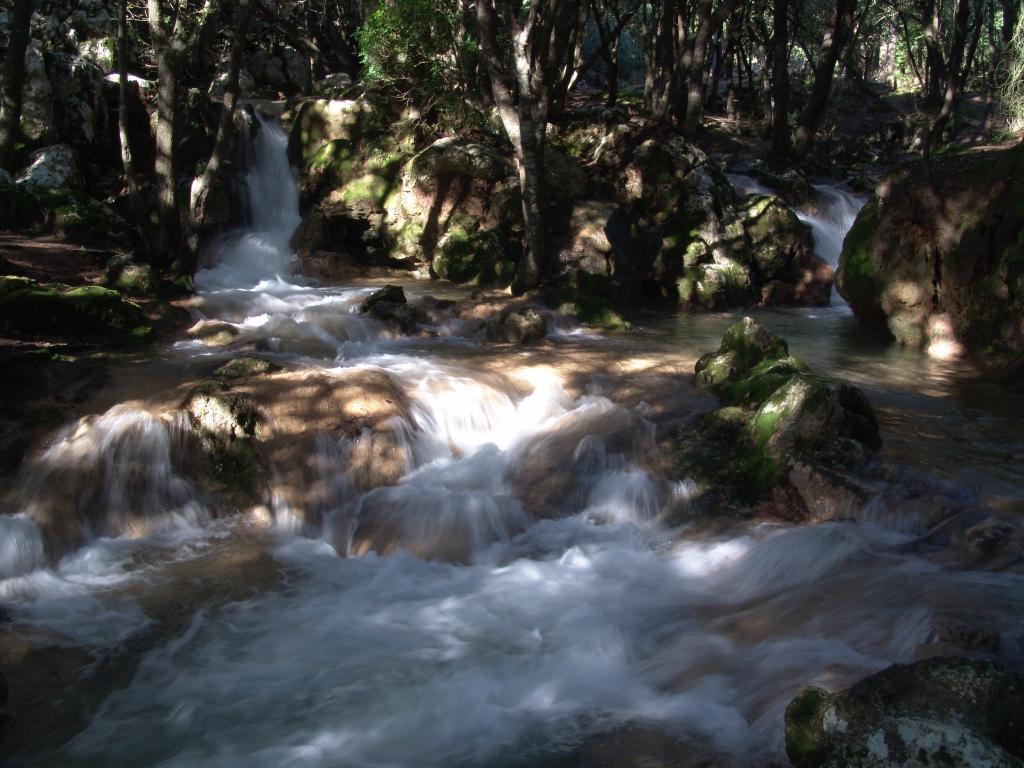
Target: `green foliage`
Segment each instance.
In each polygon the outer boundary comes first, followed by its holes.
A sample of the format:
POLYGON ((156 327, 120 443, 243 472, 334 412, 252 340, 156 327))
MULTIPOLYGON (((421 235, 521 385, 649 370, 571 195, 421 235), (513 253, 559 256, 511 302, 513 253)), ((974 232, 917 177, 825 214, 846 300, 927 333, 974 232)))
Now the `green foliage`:
POLYGON ((1009 49, 1006 53, 1007 61, 1007 69, 1001 92, 1001 99, 1006 113, 1008 130, 1014 134, 1019 135, 1024 132, 1024 16, 1017 25, 1009 45, 1009 49))
POLYGON ((464 96, 469 87, 467 72, 474 72, 478 53, 477 42, 461 32, 460 5, 452 0, 384 0, 357 33, 365 80, 392 89, 416 105, 429 109, 449 110, 464 96))

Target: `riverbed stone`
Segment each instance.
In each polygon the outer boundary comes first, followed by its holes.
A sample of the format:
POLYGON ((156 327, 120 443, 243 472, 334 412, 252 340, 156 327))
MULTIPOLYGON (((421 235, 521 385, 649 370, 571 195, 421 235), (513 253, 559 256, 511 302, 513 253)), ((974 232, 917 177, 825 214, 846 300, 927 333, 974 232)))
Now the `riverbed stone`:
POLYGON ((809 768, 849 766, 856 768, 887 768, 935 765, 1020 766, 1024 757, 1024 728, 1020 727, 1024 711, 1024 680, 1007 668, 995 662, 942 657, 906 665, 894 665, 861 681, 845 691, 831 693, 814 686, 802 689, 786 709, 786 749, 795 768, 809 768))

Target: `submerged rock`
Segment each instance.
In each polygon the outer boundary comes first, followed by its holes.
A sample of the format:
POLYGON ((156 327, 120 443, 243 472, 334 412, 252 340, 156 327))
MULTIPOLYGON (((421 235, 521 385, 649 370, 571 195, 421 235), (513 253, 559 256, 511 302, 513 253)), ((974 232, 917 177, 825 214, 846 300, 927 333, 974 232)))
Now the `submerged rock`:
POLYGON ((895 768, 899 766, 984 766, 1009 768, 1021 765, 1024 754, 1024 680, 1004 666, 992 662, 945 658, 893 666, 866 678, 847 690, 834 694, 817 687, 804 688, 786 709, 786 747, 788 756, 796 768, 840 767, 861 768, 895 768))

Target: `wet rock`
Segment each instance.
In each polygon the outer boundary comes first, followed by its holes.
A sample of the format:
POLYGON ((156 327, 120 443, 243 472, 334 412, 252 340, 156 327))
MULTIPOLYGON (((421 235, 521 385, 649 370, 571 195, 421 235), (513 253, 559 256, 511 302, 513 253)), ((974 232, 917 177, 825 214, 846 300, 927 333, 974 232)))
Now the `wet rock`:
POLYGON ((1024 347, 1024 254, 1021 236, 1024 222, 1018 202, 1024 194, 1024 149, 1017 147, 967 156, 954 154, 936 161, 931 184, 923 184, 917 167, 904 168, 878 186, 874 199, 864 207, 845 241, 836 280, 838 288, 862 323, 889 332, 902 345, 924 348, 937 357, 953 357, 968 353, 1019 353, 1024 347))
POLYGON ((226 504, 235 509, 248 509, 264 501, 267 496, 267 469, 256 443, 264 436, 264 419, 254 400, 245 392, 233 392, 223 378, 209 380, 201 384, 189 395, 183 407, 201 450, 193 454, 190 473, 207 493, 219 504, 226 504))
POLYGON ((845 521, 859 521, 864 510, 881 492, 878 486, 848 473, 826 467, 796 462, 788 474, 789 484, 796 490, 808 512, 809 520, 816 522, 845 521))
POLYGON ((198 339, 208 346, 225 346, 231 343, 239 336, 240 332, 236 326, 226 322, 211 320, 201 320, 188 329, 187 333, 192 337, 198 339))
POLYGON ((836 438, 849 438, 873 449, 881 446, 877 423, 870 405, 861 391, 850 385, 807 374, 796 374, 772 394, 753 416, 751 424, 756 442, 768 458, 782 465, 788 464, 797 456, 814 454, 836 438))
POLYGON ((361 303, 359 310, 362 314, 371 312, 375 306, 382 302, 397 304, 407 304, 407 299, 404 290, 401 286, 391 285, 387 285, 382 288, 374 292, 361 303))
POLYGON ((997 663, 945 657, 906 665, 896 665, 863 680, 844 692, 831 693, 816 687, 804 688, 786 710, 786 754, 797 768, 852 766, 879 768, 914 765, 968 765, 1019 766, 1024 755, 1024 728, 1020 728, 1024 705, 1024 680, 997 663))
POLYGON ((191 395, 185 407, 195 427, 212 436, 229 441, 237 439, 258 437, 262 420, 255 403, 246 397, 232 394, 216 382, 210 382, 201 386, 191 395))
POLYGON ((501 343, 526 344, 542 340, 546 335, 546 324, 542 315, 535 309, 531 307, 510 307, 503 310, 498 317, 492 320, 487 324, 486 333, 488 340, 501 343))
POLYGON ((246 356, 234 358, 221 366, 214 371, 214 376, 227 379, 238 379, 252 376, 265 375, 280 371, 281 367, 274 363, 260 358, 246 356))
POLYGON ((17 178, 17 183, 30 191, 59 190, 80 188, 84 183, 78 164, 77 154, 69 145, 58 144, 37 150, 30 157, 30 165, 17 178))

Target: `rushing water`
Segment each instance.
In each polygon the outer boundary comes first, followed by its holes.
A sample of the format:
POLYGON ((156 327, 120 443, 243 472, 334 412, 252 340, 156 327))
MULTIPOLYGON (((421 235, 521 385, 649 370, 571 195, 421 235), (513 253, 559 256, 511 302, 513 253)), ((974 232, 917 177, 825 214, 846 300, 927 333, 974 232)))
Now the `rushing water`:
MULTIPOLYGON (((781 757, 782 710, 800 685, 814 681, 838 687, 944 640, 941 627, 967 623, 994 641, 1005 659, 1020 662, 1024 582, 1018 575, 945 568, 919 534, 880 525, 740 525, 704 533, 664 526, 664 514, 685 509, 695 486, 660 478, 651 459, 659 426, 707 404, 698 392, 669 407, 659 397, 657 370, 715 347, 734 314, 687 316, 638 330, 623 340, 562 335, 536 351, 483 347, 460 322, 442 322, 431 339, 406 339, 354 309, 371 287, 325 287, 299 277, 287 242, 298 220, 297 197, 281 128, 263 121, 247 180, 253 224, 224 236, 197 277, 202 315, 237 329, 236 346, 255 345, 295 370, 314 369, 340 383, 367 372, 386 376, 409 405, 384 425, 400 479, 371 489, 344 469, 380 435, 320 435, 313 450, 323 482, 320 525, 296 526, 282 504, 271 511, 279 525, 263 544, 284 576, 209 610, 199 610, 143 652, 134 677, 105 698, 70 742, 24 757, 24 765, 249 766, 481 766, 580 765, 576 754, 627 728, 651 729, 687 744, 685 754, 716 754, 729 765, 758 765, 781 757)), ((24 510, 70 498, 93 511, 74 551, 47 568, 39 528, 25 516, 1 518, 0 583, 18 626, 61 633, 101 653, 159 619, 148 612, 169 561, 189 563, 235 534, 209 522, 202 497, 183 479, 176 421, 122 408, 74 426, 56 440, 26 477, 24 510)), ((932 461, 967 493, 1020 493, 1021 411, 1016 405, 997 417, 989 389, 958 393, 955 373, 857 332, 848 308, 758 312, 814 366, 864 385, 880 410, 890 457, 924 471, 932 461)), ((822 255, 846 228, 849 199, 836 191, 813 226, 822 255)), ((184 570, 171 584, 178 597, 200 588, 203 570, 184 570)), ((687 377, 669 367, 668 390, 687 392, 687 377)), ((189 360, 212 354, 191 341, 176 351, 189 360)))

